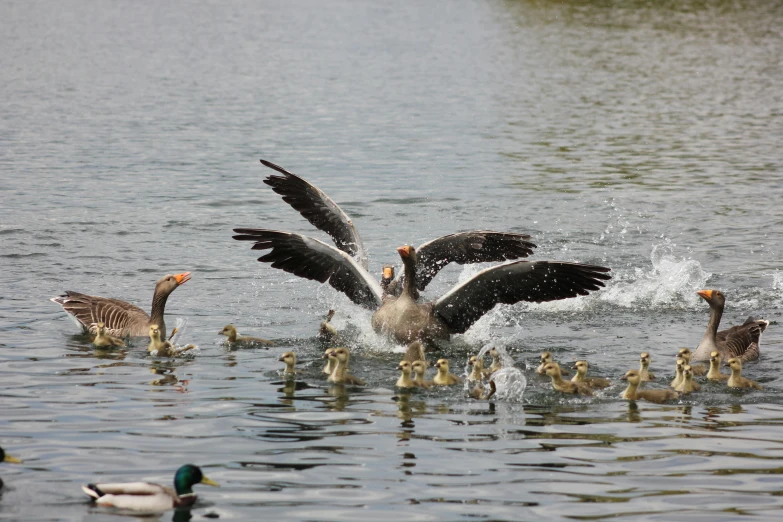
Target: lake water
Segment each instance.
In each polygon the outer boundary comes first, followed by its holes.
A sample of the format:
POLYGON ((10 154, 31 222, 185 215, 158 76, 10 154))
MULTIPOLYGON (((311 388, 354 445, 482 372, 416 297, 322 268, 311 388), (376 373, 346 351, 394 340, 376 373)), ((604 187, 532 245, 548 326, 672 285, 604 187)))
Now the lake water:
MULTIPOLYGON (((175 468, 186 462, 198 463, 222 488, 199 487, 200 501, 191 511, 163 513, 160 518, 260 520, 733 520, 744 514, 773 521, 783 516, 783 380, 776 362, 781 352, 783 183, 783 8, 765 1, 607 2, 483 1, 457 2, 127 2, 4 2, 0 19, 0 391, 0 444, 25 463, 1 465, 0 518, 7 520, 122 520, 113 511, 91 507, 78 486, 89 481, 153 480, 170 483, 175 468), (533 258, 601 263, 614 269, 608 288, 588 297, 547 304, 498 307, 443 350, 458 371, 471 354, 492 343, 504 347, 528 376, 524 396, 490 403, 466 399, 462 388, 405 393, 395 390, 397 348, 371 332, 368 315, 332 289, 261 265, 246 244, 231 240, 232 227, 251 226, 295 231, 325 239, 261 182, 269 174, 258 158, 271 160, 313 181, 351 214, 369 250, 372 273, 398 258, 394 248, 461 230, 483 228, 530 233, 538 247, 533 258), (724 325, 736 324, 752 313, 772 321, 762 340, 762 359, 743 372, 764 385, 764 391, 734 392, 712 385, 674 405, 629 404, 619 398, 622 372, 637 367, 639 352, 651 351, 654 371, 668 379, 678 348, 697 345, 707 323, 708 308, 694 291, 718 287, 728 295, 724 325), (187 318, 187 341, 200 345, 193 357, 166 360, 147 356, 143 340, 125 350, 97 351, 49 298, 67 290, 120 298, 148 308, 155 279, 187 270, 194 276, 168 299, 170 325, 187 318), (322 349, 314 339, 319 322, 330 307, 338 311, 333 322, 351 338, 353 372, 369 381, 365 388, 329 388, 319 372, 322 349), (529 369, 545 349, 565 364, 586 357, 593 372, 616 382, 593 398, 563 397, 529 369), (278 347, 230 350, 216 333, 229 322, 243 333, 272 338, 278 347), (277 358, 289 348, 298 352, 306 386, 285 386, 277 358)), ((433 299, 481 267, 448 267, 425 294, 433 299)))

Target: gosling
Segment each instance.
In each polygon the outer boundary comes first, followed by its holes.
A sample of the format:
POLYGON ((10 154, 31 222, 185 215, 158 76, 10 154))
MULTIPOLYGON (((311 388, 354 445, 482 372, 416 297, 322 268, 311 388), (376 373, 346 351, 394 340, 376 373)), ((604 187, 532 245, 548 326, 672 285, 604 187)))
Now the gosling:
MULTIPOLYGON (((543 352, 540 357, 540 364, 537 369, 536 372, 541 375, 545 375, 546 373, 545 368, 547 364, 554 362, 553 356, 551 352, 543 352)), ((566 371, 561 368, 561 375, 568 376, 570 374, 566 371)))
POLYGON ((426 361, 419 360, 412 363, 412 369, 414 376, 414 381, 417 386, 424 388, 430 388, 434 384, 432 380, 426 382, 425 377, 427 365, 426 361))
POLYGON ((492 359, 491 365, 488 370, 490 374, 491 374, 503 368, 503 364, 501 360, 500 355, 496 348, 492 347, 488 352, 492 359))
POLYGON ((630 370, 620 379, 628 381, 628 386, 621 396, 621 398, 632 401, 643 400, 655 403, 661 403, 679 398, 679 393, 675 391, 667 389, 651 389, 639 390, 638 388, 641 382, 639 371, 635 370, 630 370))
POLYGON ((695 376, 702 376, 706 375, 707 371, 707 367, 702 364, 691 364, 691 359, 692 355, 691 351, 687 348, 681 348, 679 351, 678 356, 684 359, 686 365, 691 365, 693 374, 695 376))
POLYGON ((696 391, 700 391, 700 385, 693 381, 693 376, 692 367, 689 365, 683 365, 683 379, 679 386, 674 390, 679 392, 684 395, 696 391))
POLYGON ((649 370, 649 366, 651 362, 651 358, 649 352, 642 352, 640 355, 640 378, 642 382, 647 382, 655 380, 655 376, 649 370))
POLYGON ((715 381, 724 381, 728 380, 730 376, 727 374, 722 374, 720 370, 720 364, 722 359, 720 353, 717 351, 712 351, 710 355, 710 367, 709 371, 707 375, 707 379, 715 381))
POLYGON ((235 343, 242 344, 255 344, 274 345, 274 342, 260 338, 247 336, 239 336, 235 327, 231 324, 224 327, 218 334, 227 336, 227 342, 231 344, 235 343))
POLYGON ((412 368, 412 363, 403 359, 396 368, 402 372, 395 385, 395 386, 401 388, 411 388, 416 387, 416 383, 412 380, 411 376, 412 368))
POLYGON ((585 383, 577 383, 563 380, 561 370, 558 363, 552 362, 545 365, 545 371, 546 375, 550 376, 552 383, 554 389, 564 393, 585 395, 586 396, 592 396, 593 394, 591 389, 585 383))
POLYGON ((483 363, 482 359, 475 355, 469 358, 468 363, 471 367, 471 371, 467 378, 467 382, 480 382, 484 378, 485 374, 483 367, 483 363))
POLYGON ((331 382, 339 384, 358 385, 362 386, 366 383, 361 379, 347 373, 347 368, 350 355, 348 349, 343 347, 340 347, 327 352, 330 358, 334 357, 337 362, 334 370, 327 380, 331 382))
POLYGON ((489 391, 487 391, 483 385, 479 383, 474 387, 470 390, 470 397, 479 400, 487 400, 491 398, 497 391, 495 382, 491 379, 489 382, 489 391))
POLYGON ((763 388, 760 384, 742 376, 741 374, 742 368, 742 361, 738 358, 730 358, 728 362, 731 369, 731 375, 727 381, 727 385, 732 388, 752 388, 762 390, 763 388))
POLYGON ((448 386, 462 383, 461 379, 449 371, 449 363, 447 359, 440 359, 434 364, 437 369, 437 373, 433 381, 434 384, 440 386, 448 386))
POLYGON ((104 323, 102 322, 97 323, 96 331, 96 335, 93 341, 93 345, 97 347, 125 347, 126 345, 124 341, 117 337, 110 335, 107 330, 104 323))
POLYGON ((289 351, 282 354, 282 356, 277 360, 285 363, 285 368, 283 372, 286 375, 294 375, 299 372, 295 368, 297 360, 296 355, 293 351, 289 351))
POLYGON ((584 384, 593 389, 603 389, 611 385, 610 380, 600 377, 586 377, 589 367, 588 361, 580 360, 575 362, 574 368, 577 372, 571 380, 571 382, 584 384))
POLYGON ((157 352, 157 355, 163 357, 172 357, 183 353, 197 346, 190 344, 180 349, 177 349, 170 341, 161 339, 161 333, 158 324, 154 324, 150 326, 150 342, 148 346, 148 353, 157 352))
POLYGON ((681 383, 683 379, 683 367, 685 363, 684 359, 680 357, 677 357, 676 362, 676 368, 675 377, 671 383, 670 382, 670 387, 676 389, 681 383))

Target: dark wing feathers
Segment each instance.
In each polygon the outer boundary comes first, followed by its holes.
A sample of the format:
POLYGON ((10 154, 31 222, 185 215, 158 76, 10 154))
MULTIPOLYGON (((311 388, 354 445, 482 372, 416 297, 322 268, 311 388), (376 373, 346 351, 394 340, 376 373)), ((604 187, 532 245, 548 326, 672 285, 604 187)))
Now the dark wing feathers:
POLYGON ((446 324, 452 333, 463 333, 477 320, 499 303, 512 304, 522 301, 541 302, 564 299, 588 294, 603 287, 605 281, 610 279, 609 268, 575 263, 548 261, 519 261, 486 269, 454 288, 434 303, 434 311, 446 324))
POLYGON ((424 290, 429 283, 443 267, 452 262, 463 264, 489 262, 499 262, 528 257, 537 246, 529 241, 530 236, 523 234, 497 232, 485 230, 477 230, 447 235, 423 244, 417 248, 416 284, 419 290, 424 290))
POLYGON ((261 163, 265 166, 283 174, 282 176, 271 175, 265 179, 264 183, 272 187, 275 192, 281 195, 283 200, 296 210, 315 227, 331 236, 337 247, 355 258, 364 269, 368 269, 368 256, 358 232, 349 216, 330 198, 322 191, 304 179, 268 161, 261 159, 261 163))
POLYGON ((257 259, 261 262, 270 263, 273 268, 280 269, 300 277, 324 283, 328 281, 333 288, 344 293, 355 303, 374 311, 382 302, 380 284, 348 254, 318 240, 300 234, 262 229, 236 228, 233 238, 240 241, 254 241, 253 250, 271 250, 257 259))
POLYGON ((755 360, 759 358, 759 344, 761 335, 769 324, 768 321, 755 319, 750 317, 742 324, 717 333, 718 345, 726 351, 732 357, 738 357, 744 362, 755 360))
POLYGON ((93 296, 67 290, 63 295, 50 299, 62 306, 65 311, 72 316, 85 328, 95 334, 97 323, 104 322, 110 335, 125 335, 130 325, 139 320, 145 321, 149 320, 148 314, 137 306, 117 299, 93 296))

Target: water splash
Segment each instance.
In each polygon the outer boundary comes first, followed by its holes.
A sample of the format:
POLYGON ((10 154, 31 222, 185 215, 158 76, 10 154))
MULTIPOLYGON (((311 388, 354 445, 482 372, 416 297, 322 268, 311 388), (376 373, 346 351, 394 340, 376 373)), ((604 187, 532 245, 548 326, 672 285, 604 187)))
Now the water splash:
MULTIPOLYGON (((523 372, 514 366, 514 360, 506 351, 502 345, 493 344, 489 344, 482 347, 477 356, 479 359, 483 359, 493 347, 496 349, 503 368, 491 374, 486 383, 482 383, 484 395, 490 392, 489 381, 493 381, 496 387, 496 391, 491 400, 515 402, 522 402, 527 383, 526 377, 523 372)), ((464 386, 467 393, 478 383, 465 381, 464 386)), ((469 373, 471 367, 466 364, 466 372, 469 373)))

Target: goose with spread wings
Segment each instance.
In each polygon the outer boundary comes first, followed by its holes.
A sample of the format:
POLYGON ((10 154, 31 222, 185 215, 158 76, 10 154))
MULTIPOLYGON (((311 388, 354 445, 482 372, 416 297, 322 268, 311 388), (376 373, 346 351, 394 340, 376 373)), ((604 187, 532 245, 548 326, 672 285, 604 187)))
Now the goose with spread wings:
POLYGON ((481 317, 500 303, 513 304, 521 301, 540 302, 564 299, 588 294, 601 288, 611 278, 606 267, 558 261, 516 261, 485 269, 466 281, 457 285, 436 301, 418 304, 415 291, 417 258, 416 248, 407 245, 397 249, 403 263, 405 279, 400 296, 384 296, 380 284, 350 255, 321 241, 300 234, 264 229, 236 228, 234 239, 254 242, 252 250, 270 250, 257 260, 269 263, 273 267, 304 278, 330 284, 335 289, 342 292, 355 303, 373 311, 372 324, 374 329, 401 343, 408 343, 418 340, 429 342, 449 338, 451 334, 464 333, 481 317))
MULTIPOLYGON (((535 247, 529 235, 523 234, 485 230, 476 230, 447 235, 422 244, 417 248, 416 283, 414 294, 418 299, 418 291, 423 291, 440 270, 450 263, 464 264, 490 262, 499 262, 529 257, 535 247)), ((288 171, 284 168, 262 159, 263 165, 280 173, 268 176, 263 182, 268 185, 315 227, 329 235, 338 249, 354 259, 361 268, 368 271, 368 255, 358 231, 349 216, 327 195, 317 187, 301 177, 288 171)), ((383 288, 388 294, 399 296, 404 285, 404 274, 383 288)))

